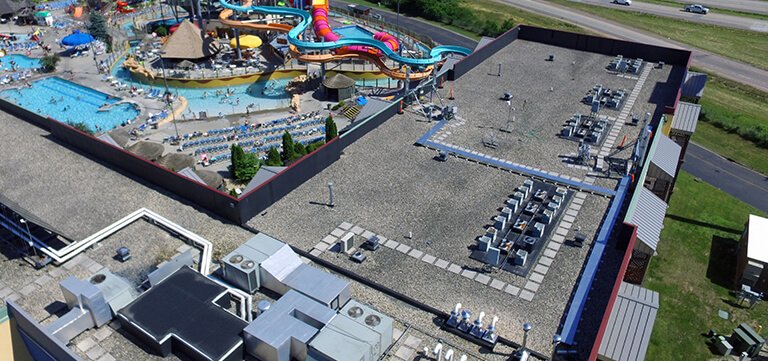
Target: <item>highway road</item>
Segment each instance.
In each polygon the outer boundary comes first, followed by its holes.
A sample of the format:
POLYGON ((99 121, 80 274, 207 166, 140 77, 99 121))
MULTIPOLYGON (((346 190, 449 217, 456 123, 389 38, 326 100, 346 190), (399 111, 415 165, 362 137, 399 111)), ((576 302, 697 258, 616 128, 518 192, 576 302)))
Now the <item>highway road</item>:
MULTIPOLYGON (((683 164, 682 169, 710 184, 768 214, 768 177, 748 169, 736 163, 730 161, 694 143, 690 143, 686 151, 685 161, 683 164)), ((699 195, 706 198, 706 195, 699 195)))
POLYGON ((768 14, 768 1, 760 0, 696 0, 692 1, 686 0, 673 0, 681 4, 698 3, 709 7, 713 7, 751 13, 768 14))
POLYGON ((768 32, 768 21, 759 20, 747 17, 721 14, 716 12, 711 12, 707 15, 685 12, 682 5, 678 7, 667 6, 637 1, 633 1, 631 6, 613 4, 611 0, 578 0, 578 2, 596 5, 620 10, 633 11, 668 17, 707 24, 733 28, 761 32, 768 32))
POLYGON ((526 0, 497 0, 516 7, 540 14, 560 19, 604 35, 610 37, 667 47, 689 49, 693 50, 693 64, 699 67, 736 81, 750 85, 760 90, 768 92, 768 71, 761 69, 698 49, 693 49, 689 46, 640 31, 621 24, 615 23, 590 14, 588 14, 542 1, 526 0))

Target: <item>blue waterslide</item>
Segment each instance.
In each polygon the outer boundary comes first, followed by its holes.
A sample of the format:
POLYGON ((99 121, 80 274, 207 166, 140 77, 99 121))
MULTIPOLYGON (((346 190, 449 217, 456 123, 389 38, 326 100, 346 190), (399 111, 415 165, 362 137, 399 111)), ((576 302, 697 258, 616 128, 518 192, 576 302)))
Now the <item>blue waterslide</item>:
POLYGON ((288 16, 300 18, 302 21, 288 32, 288 41, 293 45, 302 50, 325 50, 336 49, 348 46, 358 46, 362 45, 378 49, 382 53, 387 57, 397 62, 411 66, 426 66, 434 64, 442 60, 445 54, 454 53, 464 55, 469 55, 472 51, 464 47, 445 45, 437 46, 431 49, 429 58, 414 58, 404 57, 387 47, 383 42, 370 38, 342 38, 337 41, 331 42, 312 42, 298 39, 312 23, 312 18, 309 12, 300 9, 281 7, 252 5, 247 7, 232 4, 225 0, 220 0, 221 5, 226 8, 239 12, 252 13, 250 12, 261 13, 271 15, 288 16))

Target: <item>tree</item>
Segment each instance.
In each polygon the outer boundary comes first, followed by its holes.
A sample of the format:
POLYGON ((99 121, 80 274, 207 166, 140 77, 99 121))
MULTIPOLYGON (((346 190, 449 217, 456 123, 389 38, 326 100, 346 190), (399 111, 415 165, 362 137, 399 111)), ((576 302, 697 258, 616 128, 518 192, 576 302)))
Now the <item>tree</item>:
POLYGON ((279 152, 276 147, 272 147, 268 150, 267 154, 267 158, 265 162, 266 166, 280 166, 284 165, 279 152))
POLYGON ((231 165, 230 169, 233 177, 236 181, 243 183, 249 182, 260 169, 261 163, 257 156, 252 153, 245 153, 241 146, 237 145, 233 145, 231 149, 231 165))
POLYGON ((295 152, 296 156, 297 159, 302 157, 306 155, 307 154, 307 150, 303 144, 299 142, 295 142, 294 147, 295 152))
POLYGON ((154 31, 157 35, 162 37, 168 35, 168 29, 164 26, 158 26, 154 31))
POLYGON ((40 63, 45 72, 54 72, 56 69, 56 67, 60 60, 60 56, 59 55, 54 53, 55 54, 43 56, 40 60, 40 63))
POLYGON ((105 19, 99 12, 93 11, 90 15, 89 19, 89 23, 87 28, 91 35, 96 39, 101 41, 105 43, 107 48, 107 52, 112 52, 112 37, 108 32, 107 23, 105 19))
POLYGON ((337 127, 334 120, 333 120, 332 116, 329 115, 326 119, 325 129, 326 133, 326 142, 329 142, 338 135, 337 127))
POLYGON ((282 138, 282 161, 286 164, 292 161, 297 158, 295 150, 294 142, 291 135, 288 131, 285 131, 282 138))
POLYGON ((231 148, 231 170, 233 174, 236 172, 236 168, 240 165, 245 154, 244 150, 239 145, 233 144, 231 148))
POLYGON ((94 11, 90 13, 89 22, 87 29, 93 37, 99 40, 106 42, 108 34, 107 26, 105 18, 98 12, 94 11))
POLYGON ((236 171, 235 178, 238 182, 245 183, 249 182, 253 178, 260 168, 261 162, 255 154, 251 153, 246 153, 242 159, 240 165, 236 171))

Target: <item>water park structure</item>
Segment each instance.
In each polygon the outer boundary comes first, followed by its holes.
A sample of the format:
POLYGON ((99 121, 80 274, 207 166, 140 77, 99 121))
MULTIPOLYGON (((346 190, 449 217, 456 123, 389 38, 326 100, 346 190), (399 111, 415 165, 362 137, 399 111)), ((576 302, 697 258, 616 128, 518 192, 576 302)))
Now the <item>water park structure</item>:
POLYGON ((323 63, 348 59, 362 59, 374 64, 385 74, 393 79, 404 80, 420 80, 428 77, 434 68, 434 64, 444 60, 445 54, 454 53, 467 56, 470 52, 467 48, 452 46, 437 46, 430 51, 428 58, 417 58, 405 57, 398 53, 400 45, 394 36, 383 31, 377 32, 370 38, 345 38, 334 32, 328 24, 329 6, 326 0, 313 0, 311 16, 308 12, 298 9, 254 5, 249 1, 239 7, 224 0, 220 2, 227 10, 222 11, 219 18, 222 23, 230 27, 257 30, 269 30, 288 33, 288 38, 292 55, 304 62, 323 63), (253 12, 299 19, 298 25, 294 26, 278 22, 274 22, 263 24, 229 19, 235 12, 249 14, 253 12), (304 41, 305 31, 312 25, 317 41, 304 41), (389 67, 381 60, 383 56, 400 63, 402 67, 394 69, 389 67), (332 51, 324 54, 313 54, 308 51, 332 51))

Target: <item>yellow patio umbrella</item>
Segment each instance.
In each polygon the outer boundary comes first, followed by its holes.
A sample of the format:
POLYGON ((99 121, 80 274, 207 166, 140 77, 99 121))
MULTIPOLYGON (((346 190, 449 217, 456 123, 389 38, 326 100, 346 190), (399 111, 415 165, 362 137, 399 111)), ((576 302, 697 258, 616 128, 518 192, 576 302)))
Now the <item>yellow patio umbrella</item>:
MULTIPOLYGON (((243 48, 256 48, 262 45, 262 41, 260 37, 253 35, 242 35, 239 37, 240 47, 243 48)), ((234 38, 230 40, 230 45, 232 48, 236 47, 236 39, 234 38)))

